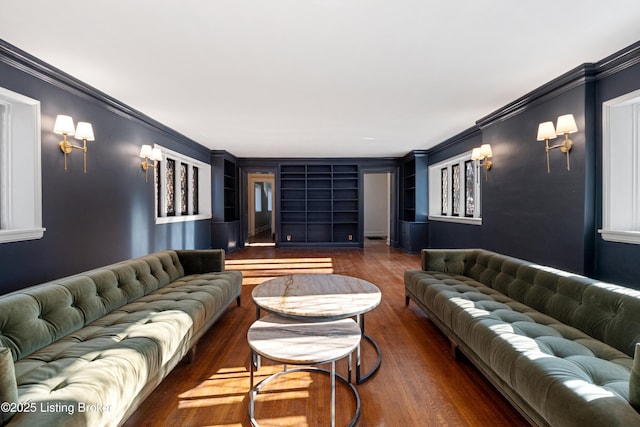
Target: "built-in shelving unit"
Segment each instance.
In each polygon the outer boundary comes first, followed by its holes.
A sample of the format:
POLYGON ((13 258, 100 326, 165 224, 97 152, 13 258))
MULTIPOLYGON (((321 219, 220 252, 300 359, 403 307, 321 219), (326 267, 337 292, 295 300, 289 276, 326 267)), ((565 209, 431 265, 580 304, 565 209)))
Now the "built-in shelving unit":
POLYGON ((212 175, 212 210, 213 214, 212 223, 212 247, 232 251, 236 249, 240 241, 240 235, 239 182, 237 160, 233 155, 223 150, 214 150, 211 155, 212 175))
POLYGON ((235 163, 227 159, 223 159, 224 185, 223 193, 224 197, 224 221, 235 221, 239 219, 239 210, 237 180, 237 168, 235 163))
POLYGON ((427 154, 423 151, 417 150, 408 154, 403 160, 401 167, 401 174, 400 227, 400 246, 410 252, 419 252, 422 248, 426 248, 428 243, 428 177, 427 154))
POLYGON ((312 164, 280 164, 280 226, 279 245, 354 246, 360 245, 359 179, 358 166, 354 164, 312 164))
POLYGON ((402 172, 403 186, 402 195, 403 199, 402 216, 401 220, 405 221, 414 222, 416 218, 416 165, 415 158, 408 160, 403 164, 402 172))

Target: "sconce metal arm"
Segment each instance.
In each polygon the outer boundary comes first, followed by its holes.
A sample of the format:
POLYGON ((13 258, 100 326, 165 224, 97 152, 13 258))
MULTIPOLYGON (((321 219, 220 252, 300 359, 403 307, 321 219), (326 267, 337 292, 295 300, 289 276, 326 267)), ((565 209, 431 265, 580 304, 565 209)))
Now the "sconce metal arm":
POLYGON ((156 168, 158 163, 155 159, 151 165, 149 162, 150 158, 145 157, 143 161, 141 163, 141 167, 145 172, 145 182, 148 182, 148 172, 149 168, 156 168))
POLYGON ((573 143, 568 137, 568 133, 564 133, 565 138, 562 143, 551 146, 549 146, 548 139, 545 139, 545 147, 547 158, 547 163, 548 173, 550 173, 550 169, 549 152, 554 149, 559 148, 561 152, 566 153, 567 163, 567 170, 570 171, 570 160, 569 153, 572 149, 573 143))
POLYGON ((86 175, 86 167, 87 145, 87 140, 83 138, 83 146, 80 146, 69 143, 67 139, 67 133, 63 133, 63 140, 59 142, 59 149, 63 152, 64 156, 64 170, 67 171, 67 155, 71 153, 73 149, 79 149, 83 151, 84 159, 84 172, 86 175))

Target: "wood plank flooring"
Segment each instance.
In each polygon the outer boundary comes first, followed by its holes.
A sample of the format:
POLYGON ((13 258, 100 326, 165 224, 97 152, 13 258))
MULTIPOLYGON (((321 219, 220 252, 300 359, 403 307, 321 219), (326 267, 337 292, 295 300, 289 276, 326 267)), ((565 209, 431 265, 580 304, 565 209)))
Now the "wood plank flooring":
MULTIPOLYGON (((381 345, 382 365, 377 374, 367 382, 357 387, 361 400, 361 414, 357 426, 522 426, 529 425, 469 362, 453 360, 448 341, 413 303, 407 308, 404 304, 403 271, 420 267, 420 256, 388 247, 381 241, 368 241, 363 249, 276 249, 272 247, 250 247, 227 254, 227 269, 243 270, 242 307, 232 306, 200 341, 195 360, 191 363, 181 362, 127 421, 124 426, 249 426, 248 405, 250 351, 246 341, 246 332, 255 318, 255 309, 250 294, 256 284, 275 276, 293 273, 335 273, 359 277, 377 285, 383 293, 381 305, 366 315, 366 331, 381 345)), ((316 373, 296 373, 279 377, 260 393, 256 405, 256 419, 264 426, 329 426, 329 376, 316 373)), ((354 414, 355 402, 347 386, 338 384, 336 395, 336 425, 346 425, 354 414)), ((283 367, 266 361, 256 375, 257 381, 283 367)), ((363 342, 363 369, 373 365, 374 357, 372 348, 363 342)), ((337 364, 339 373, 346 375, 347 362, 341 361, 337 364)))

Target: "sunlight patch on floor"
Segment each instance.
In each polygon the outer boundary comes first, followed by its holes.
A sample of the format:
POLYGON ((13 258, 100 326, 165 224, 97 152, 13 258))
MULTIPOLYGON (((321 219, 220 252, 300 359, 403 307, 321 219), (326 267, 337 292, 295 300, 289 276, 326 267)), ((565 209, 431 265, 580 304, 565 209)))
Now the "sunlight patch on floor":
POLYGON ((288 426, 305 427, 309 426, 306 416, 289 416, 285 417, 266 419, 260 419, 260 426, 271 426, 269 425, 278 426, 288 426))
POLYGON ((281 276, 291 274, 330 274, 334 272, 332 257, 310 257, 308 258, 275 258, 253 259, 229 259, 225 261, 225 266, 226 270, 238 270, 243 272, 243 285, 254 285, 281 276))

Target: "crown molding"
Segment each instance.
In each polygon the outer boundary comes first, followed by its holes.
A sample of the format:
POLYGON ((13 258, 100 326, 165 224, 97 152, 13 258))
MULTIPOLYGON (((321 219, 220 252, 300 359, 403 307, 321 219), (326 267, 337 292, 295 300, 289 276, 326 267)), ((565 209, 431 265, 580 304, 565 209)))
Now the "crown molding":
POLYGON ((52 85, 75 94, 83 98, 101 105, 110 111, 128 119, 133 119, 153 129, 161 132, 197 150, 206 149, 207 153, 210 150, 197 142, 159 122, 139 111, 127 105, 55 67, 12 45, 0 38, 0 61, 12 67, 52 85))
POLYGON ((597 69, 596 65, 592 63, 585 63, 575 68, 519 98, 503 107, 480 119, 476 123, 481 130, 495 123, 506 120, 524 111, 529 107, 546 101, 561 94, 596 80, 597 69))
POLYGON ((437 153, 457 144, 466 139, 480 135, 481 135, 481 129, 476 125, 475 125, 451 137, 428 150, 428 153, 431 154, 437 153))
POLYGON ((631 67, 639 63, 640 63, 640 41, 639 41, 603 59, 597 63, 597 69, 598 71, 597 78, 602 79, 631 67))

